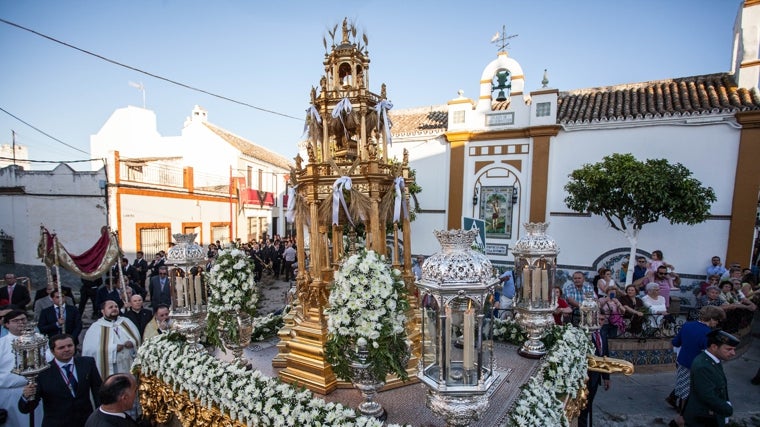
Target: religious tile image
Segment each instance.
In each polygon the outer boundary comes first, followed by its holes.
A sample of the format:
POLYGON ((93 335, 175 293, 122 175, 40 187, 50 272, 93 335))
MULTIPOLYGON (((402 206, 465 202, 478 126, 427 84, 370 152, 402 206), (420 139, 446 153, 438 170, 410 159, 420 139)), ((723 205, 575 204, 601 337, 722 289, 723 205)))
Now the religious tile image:
POLYGON ((510 239, 512 232, 512 215, 513 211, 512 198, 514 187, 510 186, 481 186, 480 211, 480 216, 485 222, 485 228, 487 237, 496 238, 510 239))

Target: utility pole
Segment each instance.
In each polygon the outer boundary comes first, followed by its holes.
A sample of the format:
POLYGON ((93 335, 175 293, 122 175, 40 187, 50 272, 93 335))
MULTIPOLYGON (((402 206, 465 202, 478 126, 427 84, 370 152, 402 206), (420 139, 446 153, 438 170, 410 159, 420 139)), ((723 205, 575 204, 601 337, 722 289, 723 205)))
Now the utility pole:
POLYGON ((16 131, 12 130, 12 153, 13 165, 16 166, 16 151, 15 136, 15 132, 16 131))

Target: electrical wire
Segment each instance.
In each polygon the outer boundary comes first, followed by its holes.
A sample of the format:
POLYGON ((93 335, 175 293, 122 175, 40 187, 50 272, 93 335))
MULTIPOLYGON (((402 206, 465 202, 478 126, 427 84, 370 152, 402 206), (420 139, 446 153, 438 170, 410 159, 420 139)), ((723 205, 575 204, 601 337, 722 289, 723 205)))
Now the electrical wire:
POLYGON ((255 106, 245 102, 237 100, 186 84, 119 62, 106 57, 70 44, 38 32, 29 28, 20 25, 0 18, 0 22, 31 33, 62 45, 118 66, 149 76, 181 87, 217 98, 241 105, 260 111, 300 121, 303 121, 304 119, 264 108, 255 106))
POLYGON ((65 146, 84 154, 89 155, 89 153, 64 142, 57 138, 45 132, 33 125, 27 122, 4 109, 4 108, 0 107, 0 111, 1 111, 33 129, 42 134, 65 146))

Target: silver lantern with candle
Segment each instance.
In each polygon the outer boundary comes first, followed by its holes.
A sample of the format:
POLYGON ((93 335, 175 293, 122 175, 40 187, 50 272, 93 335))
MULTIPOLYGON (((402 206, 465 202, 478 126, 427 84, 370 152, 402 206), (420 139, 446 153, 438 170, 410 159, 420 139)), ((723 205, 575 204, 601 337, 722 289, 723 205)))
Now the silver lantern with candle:
POLYGON ((446 419, 448 425, 471 425, 489 406, 488 390, 499 376, 494 369, 492 330, 488 325, 492 322, 493 289, 498 282, 491 263, 484 255, 470 249, 477 235, 477 230, 451 230, 434 232, 442 248, 440 252, 429 257, 422 266, 422 278, 415 283, 420 291, 422 318, 422 350, 417 377, 429 388, 427 405, 436 414, 446 419))
POLYGON ((208 297, 207 284, 204 273, 205 267, 205 260, 203 248, 199 244, 195 243, 196 233, 181 234, 183 233, 172 234, 177 243, 167 251, 167 264, 169 268, 171 299, 171 307, 170 316, 173 329, 184 335, 192 348, 196 348, 205 323, 208 297))
POLYGON ((36 322, 27 322, 22 334, 17 338, 12 341, 11 345, 15 360, 11 373, 25 377, 29 384, 36 385, 36 377, 43 371, 49 367, 45 357, 47 348, 48 340, 45 336, 35 331, 36 322))
POLYGON ((540 339, 546 330, 554 324, 552 313, 557 308, 557 298, 552 290, 556 272, 556 259, 559 252, 559 248, 554 240, 545 233, 550 223, 546 223, 527 223, 523 225, 526 232, 516 243, 512 251, 515 258, 515 267, 514 272, 515 280, 521 284, 516 296, 515 308, 517 313, 517 321, 526 332, 528 339, 519 350, 520 355, 530 358, 539 358, 548 352, 540 339))

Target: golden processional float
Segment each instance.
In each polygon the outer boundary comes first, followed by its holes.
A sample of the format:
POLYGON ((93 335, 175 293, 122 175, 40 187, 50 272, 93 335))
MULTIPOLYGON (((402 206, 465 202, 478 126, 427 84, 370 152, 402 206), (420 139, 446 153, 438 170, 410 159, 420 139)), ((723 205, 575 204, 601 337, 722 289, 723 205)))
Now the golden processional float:
MULTIPOLYGON (((344 258, 351 255, 363 239, 365 247, 389 258, 393 267, 399 269, 411 295, 415 295, 411 265, 411 235, 408 208, 410 178, 406 151, 400 163, 388 158, 388 146, 392 143, 388 113, 392 105, 387 99, 384 83, 379 95, 369 90, 369 63, 366 35, 357 36, 356 26, 344 19, 339 35, 337 25, 329 33, 331 47, 328 51, 328 38, 322 38, 325 47, 324 70, 318 89, 312 86, 305 130, 309 136, 306 142, 307 160, 297 155, 291 176, 287 220, 295 222, 299 266, 293 308, 285 318, 285 325, 279 332, 278 354, 272 361, 273 366, 280 368, 279 378, 285 382, 304 386, 317 393, 327 394, 339 387, 351 387, 351 383, 338 381, 324 355, 328 332, 325 314, 333 275, 344 258)), ((420 351, 420 320, 416 298, 410 298, 408 336, 412 343, 412 352, 407 370, 413 379, 420 351)), ((399 379, 387 378, 386 389, 401 385, 399 379)))

